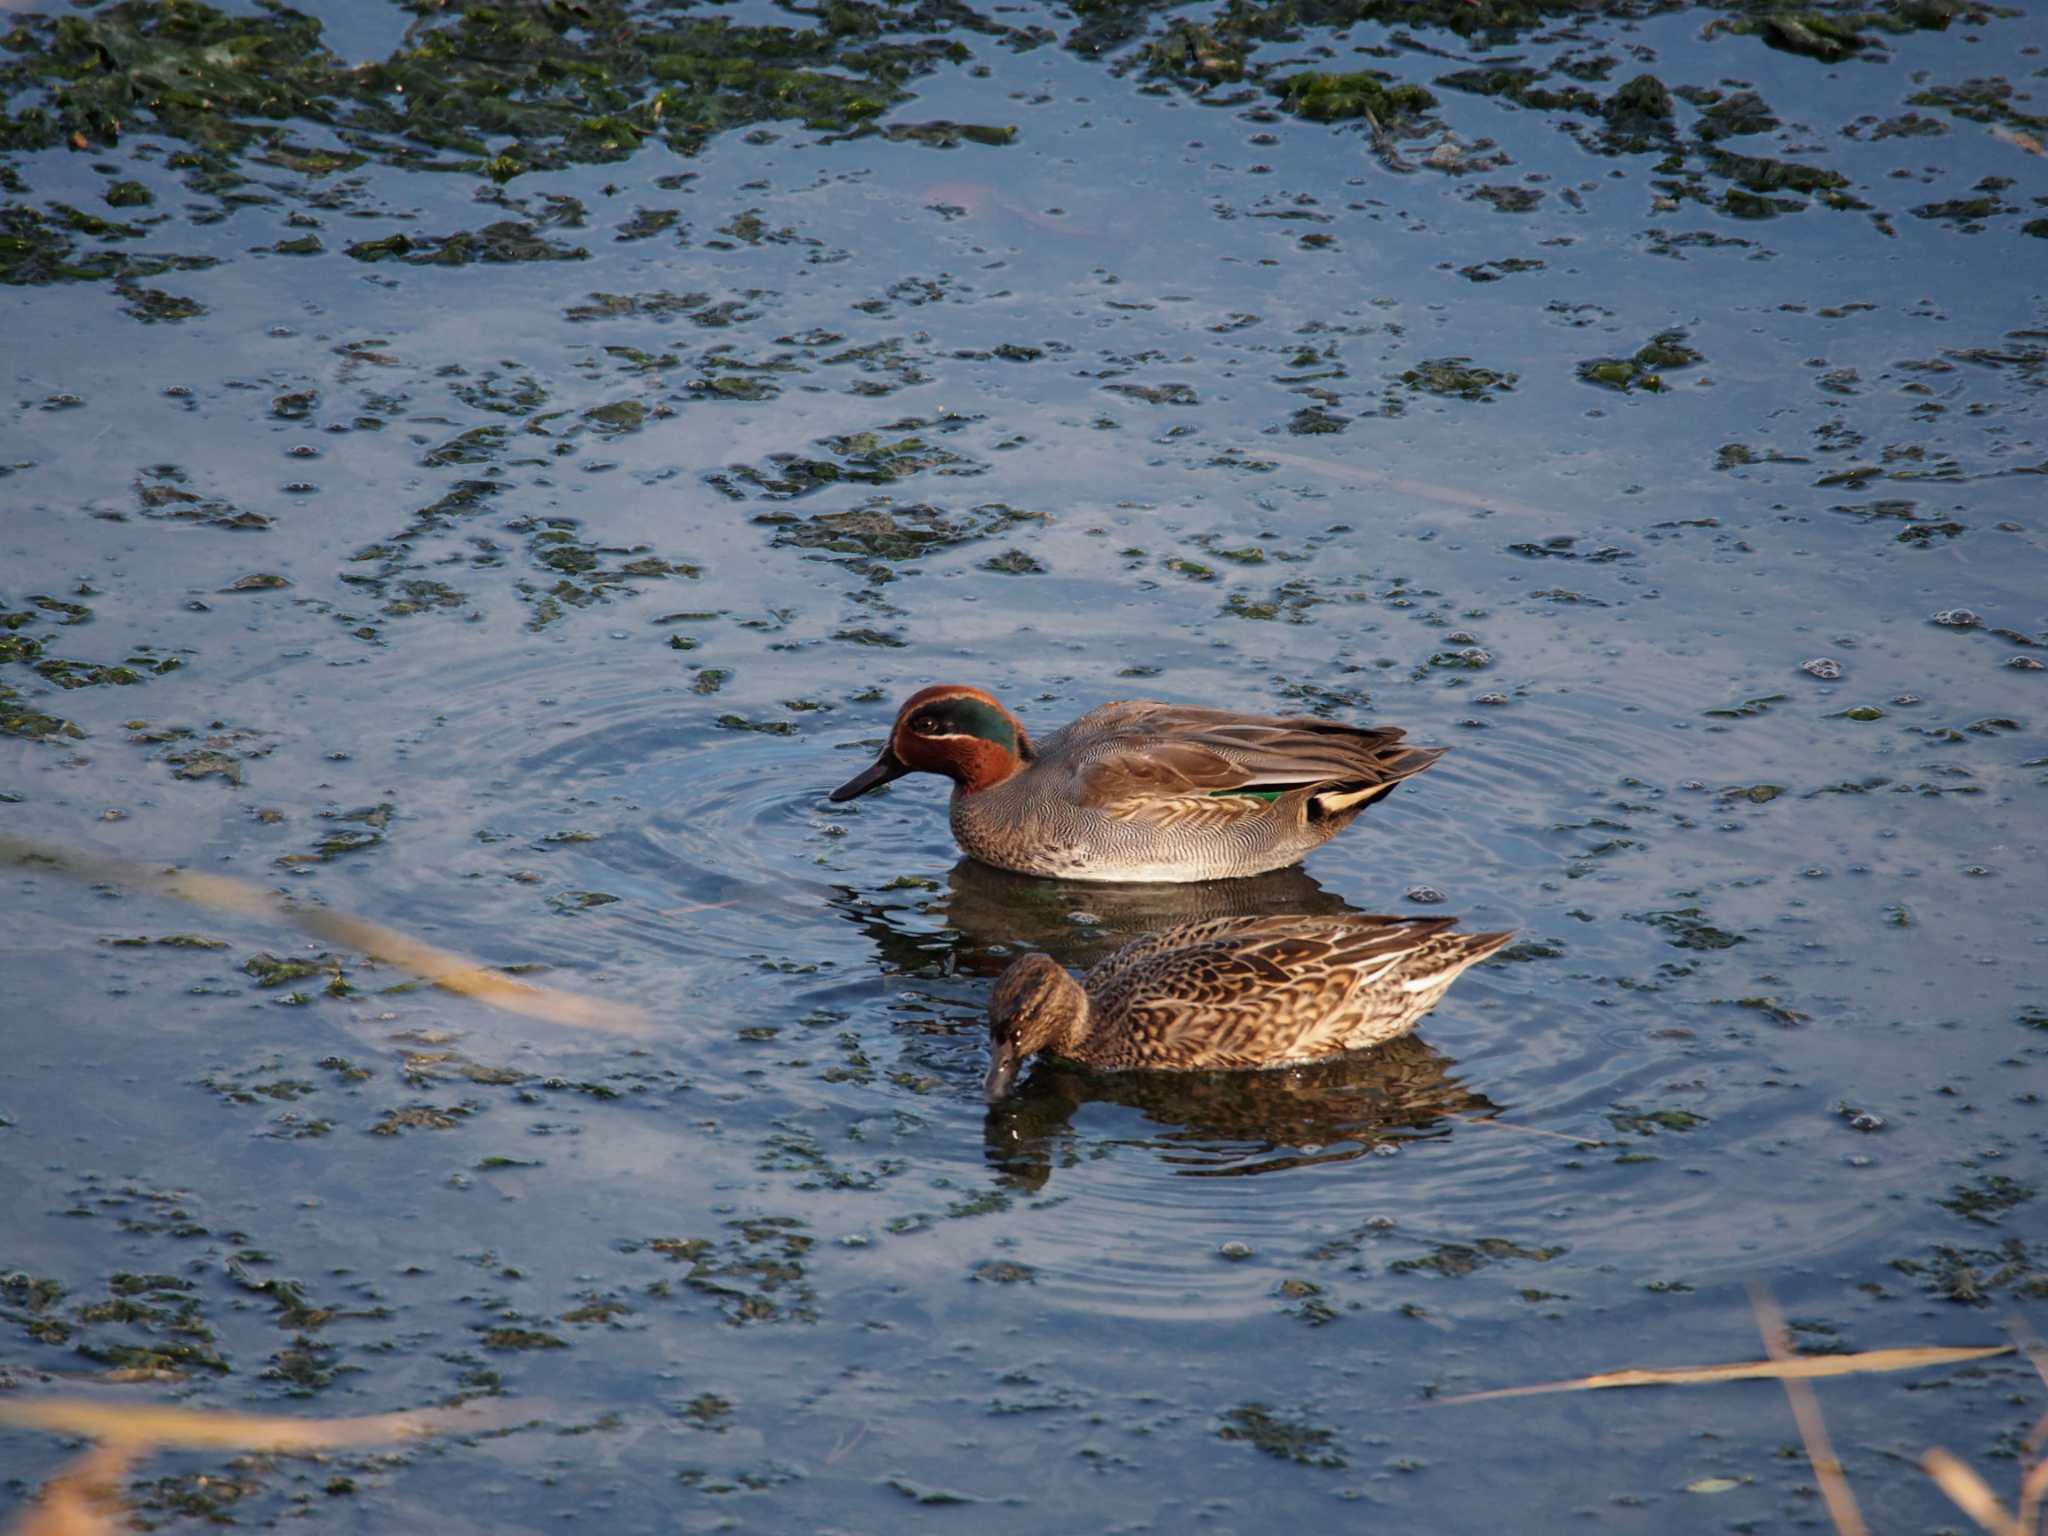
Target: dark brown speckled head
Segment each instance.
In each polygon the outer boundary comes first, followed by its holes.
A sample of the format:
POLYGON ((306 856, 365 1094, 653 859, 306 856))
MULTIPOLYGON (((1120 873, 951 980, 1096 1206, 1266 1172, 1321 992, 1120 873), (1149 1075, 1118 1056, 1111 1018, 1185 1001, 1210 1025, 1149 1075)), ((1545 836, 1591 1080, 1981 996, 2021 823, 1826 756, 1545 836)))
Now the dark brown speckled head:
POLYGON ((985 1083, 985 1100, 995 1104, 1007 1095, 1026 1059, 1041 1050, 1065 1051, 1078 1044, 1087 1031, 1090 1001, 1079 983, 1062 967, 1043 953, 1033 953, 1014 961, 998 978, 988 1004, 992 1059, 985 1083))

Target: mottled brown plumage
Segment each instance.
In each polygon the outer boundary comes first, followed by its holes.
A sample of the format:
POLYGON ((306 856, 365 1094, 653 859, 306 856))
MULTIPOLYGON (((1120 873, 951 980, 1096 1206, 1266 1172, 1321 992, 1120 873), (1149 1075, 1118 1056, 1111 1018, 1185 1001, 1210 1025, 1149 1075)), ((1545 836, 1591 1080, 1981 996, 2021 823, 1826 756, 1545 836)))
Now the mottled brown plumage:
POLYGON ((1404 1033, 1437 1002, 1460 973, 1510 942, 1511 933, 1454 934, 1455 919, 1345 914, 1217 919, 1173 927, 1126 944, 1078 981, 1043 953, 1024 956, 999 976, 989 1002, 992 1060, 985 1087, 990 1103, 1005 1097, 1024 1061, 1039 1051, 1109 1070, 1265 1068, 1303 1063, 1376 1044, 1404 1033))
POLYGON ((1038 743, 992 695, 960 685, 936 685, 915 693, 900 709, 888 744, 872 766, 831 793, 834 801, 850 800, 909 772, 929 772, 952 777, 951 828, 964 851, 996 867, 1045 877, 1122 882, 1179 882, 1246 876, 1292 864, 1350 824, 1362 809, 1435 761, 1445 749, 1408 746, 1399 727, 1360 728, 1309 717, 1270 717, 1147 701, 1105 703, 1038 743))

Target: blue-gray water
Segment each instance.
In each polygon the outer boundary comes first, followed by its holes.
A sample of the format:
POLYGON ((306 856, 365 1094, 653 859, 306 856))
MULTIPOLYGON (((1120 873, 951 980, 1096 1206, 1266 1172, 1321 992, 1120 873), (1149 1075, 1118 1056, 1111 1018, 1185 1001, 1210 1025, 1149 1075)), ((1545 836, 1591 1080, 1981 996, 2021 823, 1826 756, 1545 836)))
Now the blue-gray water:
MULTIPOLYGON (((1348 1499, 1444 1528, 1775 1529, 1824 1519, 1775 1384, 1432 1406, 1429 1397, 1635 1366, 1754 1358, 1748 1282, 1771 1287, 1805 1349, 1992 1343, 2043 1302, 2044 863, 2048 305, 2039 22, 1965 10, 1947 29, 1880 32, 1836 63, 1784 51, 1700 8, 1472 38, 1415 21, 1300 28, 1252 53, 1266 71, 1380 69, 1439 98, 1405 126, 1299 120, 1261 89, 1147 76, 1132 50, 1203 9, 1139 14, 1133 40, 1078 48, 1074 15, 1005 6, 879 121, 1015 126, 1014 142, 943 147, 772 121, 511 177, 240 155, 241 182, 176 163, 185 138, 130 120, 117 138, 0 152, 8 230, 65 206, 136 227, 74 247, 214 258, 117 279, 17 277, 0 295, 0 643, 0 834, 251 879, 652 1013, 639 1045, 505 1016, 360 961, 266 989, 244 964, 325 953, 291 931, 10 867, 0 928, 0 1387, 211 1407, 358 1415, 498 1391, 535 1404, 518 1432, 316 1462, 165 1453, 133 1474, 151 1519, 403 1528, 1238 1530, 1349 1525, 1348 1499), (934 779, 830 807, 909 690, 937 679, 987 686, 1040 731, 1108 698, 1139 696, 1390 721, 1456 750, 1289 877, 1173 892, 1049 887, 960 864, 934 779), (1083 963, 1122 934, 1240 901, 1452 913, 1524 943, 1462 979, 1411 1042, 1315 1076, 1129 1082, 1043 1069, 1017 1105, 984 1114, 982 997, 1019 942, 1083 963), (1452 70, 1512 61, 1604 99, 1644 72, 1678 91, 1668 144, 1603 145, 1604 119, 1441 86, 1452 70), (511 222, 582 257, 415 265, 348 249, 511 222), (1757 209, 1716 151, 1832 169, 1842 186, 1757 209), (1581 377, 1674 331, 1658 391, 1581 377), (1750 89, 1777 125, 1709 142, 1707 112, 1750 89)), ((1913 1460, 1943 1442, 2010 1495, 2017 1439, 2048 1404, 2029 1366, 2012 1360, 1822 1388, 1838 1453, 1882 1528, 1961 1526, 1913 1460)), ((327 45, 348 62, 402 47, 408 14, 326 2, 327 45)), ((18 1503, 70 1453, 56 1438, 5 1433, 0 1466, 18 1503)), ((808 16, 753 4, 691 12, 804 29, 808 16)), ((299 150, 342 146, 333 126, 285 118, 299 150)))

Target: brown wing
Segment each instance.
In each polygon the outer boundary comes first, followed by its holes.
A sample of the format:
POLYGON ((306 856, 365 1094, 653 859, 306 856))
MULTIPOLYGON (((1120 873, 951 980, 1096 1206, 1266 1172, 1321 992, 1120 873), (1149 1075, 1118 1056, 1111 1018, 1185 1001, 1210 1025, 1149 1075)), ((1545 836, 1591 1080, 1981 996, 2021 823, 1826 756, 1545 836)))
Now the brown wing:
POLYGON ((1117 1024, 1098 1060, 1111 1067, 1261 1067, 1322 1057, 1394 1037, 1431 1009, 1458 974, 1508 943, 1512 934, 1455 934, 1456 918, 1387 918, 1377 913, 1341 913, 1324 918, 1223 918, 1171 928, 1122 947, 1083 980, 1097 1017, 1117 1024))
POLYGON ((1364 954, 1376 947, 1396 951, 1415 948, 1424 941, 1455 926, 1455 917, 1411 917, 1349 912, 1310 916, 1296 914, 1220 917, 1178 924, 1132 940, 1097 964, 1083 982, 1091 992, 1113 985, 1122 986, 1132 973, 1148 968, 1163 954, 1219 949, 1231 953, 1260 953, 1271 959, 1284 954, 1364 954), (1323 948, 1298 949, 1304 944, 1323 948))
MULTIPOLYGON (((1073 725, 1073 796, 1082 805, 1109 807, 1198 799, 1244 791, 1284 791, 1306 786, 1386 784, 1424 768, 1440 753, 1403 745, 1401 727, 1357 728, 1306 717, 1267 717, 1143 702, 1106 705, 1073 725)), ((1257 801, 1233 803, 1227 798, 1215 811, 1225 817, 1256 808, 1257 801)))
POLYGON ((1238 1066, 1308 1058, 1342 1049, 1354 1024, 1351 1007, 1358 994, 1391 981, 1421 949, 1436 947, 1456 919, 1349 914, 1320 918, 1292 916, 1218 919, 1171 929, 1131 943, 1090 971, 1084 985, 1100 1013, 1127 1020, 1129 1065, 1238 1066))

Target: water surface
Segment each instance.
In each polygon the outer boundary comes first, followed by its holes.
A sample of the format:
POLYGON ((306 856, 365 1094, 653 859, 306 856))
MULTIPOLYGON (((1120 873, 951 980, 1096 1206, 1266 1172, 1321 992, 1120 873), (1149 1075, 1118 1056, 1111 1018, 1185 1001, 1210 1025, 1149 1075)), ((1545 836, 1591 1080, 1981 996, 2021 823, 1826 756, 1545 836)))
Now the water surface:
MULTIPOLYGON (((0 833, 247 879, 651 1012, 642 1043, 509 1018, 281 929, 10 868, 0 1118, 0 1379, 15 1389, 343 1416, 500 1393, 537 1404, 519 1432, 321 1462, 166 1454, 135 1479, 148 1519, 533 1528, 596 1515, 623 1529, 1246 1529, 1355 1520, 1354 1500, 1458 1530, 1533 1523, 1700 1530, 1823 1519, 1774 1385, 1431 1407, 1431 1397, 1613 1368, 1753 1357, 1748 1282, 1769 1284, 1808 1350, 1989 1342, 2042 1305, 2044 838, 2044 171, 2039 28, 1980 8, 1815 57, 1711 8, 1628 9, 1491 32, 1415 14, 1269 29, 1216 10, 849 10, 828 34, 690 34, 694 50, 806 70, 807 115, 727 84, 652 115, 649 78, 536 72, 470 101, 431 87, 550 48, 391 8, 313 4, 319 35, 206 84, 220 109, 122 104, 118 132, 31 67, 57 34, 22 12, 0 166, 7 414, 0 430, 0 833), (1036 730, 1131 695, 1389 721, 1456 750, 1296 871, 1235 887, 1144 891, 1020 881, 960 861, 934 780, 830 806, 911 689, 937 679, 989 687, 1036 730), (1446 911, 1524 941, 1463 978, 1411 1041, 1312 1073, 1136 1082, 1042 1067, 1013 1105, 980 1104, 987 980, 1022 945, 1085 965, 1124 936, 1241 903, 1251 910, 1446 911), (1321 120, 1291 77, 1364 69, 1435 101, 1321 120), (566 77, 585 93, 552 117, 491 116, 566 77)), ((2006 1488, 2041 1388, 2014 1362, 1823 1389, 1838 1452, 1885 1525, 1957 1523, 1912 1459, 1938 1441, 2006 1488)), ((815 15, 761 4, 620 10, 624 37, 722 25, 820 33, 815 15)), ((133 70, 175 41, 151 6, 67 10, 133 70)), ((9 1495, 25 1499, 68 1448, 9 1433, 9 1495)))

